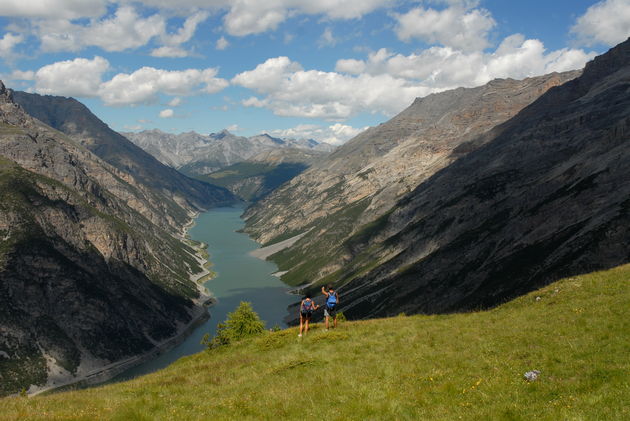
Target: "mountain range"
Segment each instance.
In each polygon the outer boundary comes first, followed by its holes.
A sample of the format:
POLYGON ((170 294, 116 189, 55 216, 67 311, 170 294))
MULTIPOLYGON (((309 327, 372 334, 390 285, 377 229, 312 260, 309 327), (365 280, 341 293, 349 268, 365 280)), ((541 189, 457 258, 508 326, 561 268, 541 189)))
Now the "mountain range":
POLYGON ((191 132, 176 134, 166 133, 156 129, 137 132, 127 132, 121 133, 134 143, 155 157, 163 163, 190 175, 205 175, 220 169, 249 159, 268 151, 280 149, 294 149, 323 152, 331 152, 335 147, 326 143, 320 143, 311 139, 283 139, 264 134, 249 137, 237 136, 225 130, 207 135, 191 132))
POLYGON ((315 292, 326 282, 337 285, 343 313, 351 319, 397 315, 401 313, 446 313, 491 307, 558 279, 630 262, 630 74, 630 39, 588 63, 584 70, 516 80, 496 80, 478 88, 461 88, 420 98, 390 121, 369 129, 331 153, 315 142, 289 141, 265 135, 243 138, 224 132, 205 136, 194 133, 170 135, 157 131, 139 133, 135 142, 154 152, 158 159, 107 126, 75 99, 13 92, 0 85, 0 395, 55 386, 78 380, 99 381, 151 355, 158 348, 172 345, 207 314, 203 305, 209 297, 193 279, 204 272, 199 245, 185 238, 184 226, 202 209, 236 202, 234 193, 253 202, 244 215, 247 232, 264 245, 289 244, 269 257, 277 263, 284 281, 303 292, 315 292), (176 167, 200 179, 193 179, 176 171, 176 167))

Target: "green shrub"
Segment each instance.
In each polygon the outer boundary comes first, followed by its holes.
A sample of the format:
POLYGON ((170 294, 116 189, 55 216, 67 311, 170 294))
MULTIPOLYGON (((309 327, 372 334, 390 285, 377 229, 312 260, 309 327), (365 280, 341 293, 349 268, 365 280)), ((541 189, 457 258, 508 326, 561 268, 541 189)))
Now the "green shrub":
POLYGON ((261 334, 264 330, 264 322, 260 320, 259 316, 253 309, 251 303, 242 301, 235 311, 228 314, 225 321, 217 324, 217 333, 210 341, 207 333, 201 342, 209 348, 215 348, 222 345, 226 345, 254 335, 261 334))
POLYGON ((346 322, 347 320, 347 319, 343 312, 341 312, 341 311, 337 313, 337 320, 339 323, 346 322))

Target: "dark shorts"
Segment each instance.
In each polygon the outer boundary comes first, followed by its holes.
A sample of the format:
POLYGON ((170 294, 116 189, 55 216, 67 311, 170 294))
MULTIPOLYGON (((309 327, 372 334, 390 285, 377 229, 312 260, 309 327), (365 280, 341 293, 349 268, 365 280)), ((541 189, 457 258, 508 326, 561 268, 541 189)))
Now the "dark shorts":
POLYGON ((312 315, 312 312, 310 311, 306 312, 302 312, 300 313, 302 318, 306 319, 310 319, 312 315))
POLYGON ((329 309, 326 305, 324 308, 324 316, 327 317, 335 317, 337 313, 337 309, 335 306, 333 309, 329 309))

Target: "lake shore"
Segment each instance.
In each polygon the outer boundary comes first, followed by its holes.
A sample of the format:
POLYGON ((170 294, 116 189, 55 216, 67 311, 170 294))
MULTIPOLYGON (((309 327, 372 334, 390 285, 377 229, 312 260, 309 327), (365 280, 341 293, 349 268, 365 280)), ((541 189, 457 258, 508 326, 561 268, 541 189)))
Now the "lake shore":
POLYGON ((270 256, 293 245, 311 230, 309 230, 290 238, 274 244, 256 249, 248 253, 252 256, 258 258, 262 260, 266 260, 270 256))

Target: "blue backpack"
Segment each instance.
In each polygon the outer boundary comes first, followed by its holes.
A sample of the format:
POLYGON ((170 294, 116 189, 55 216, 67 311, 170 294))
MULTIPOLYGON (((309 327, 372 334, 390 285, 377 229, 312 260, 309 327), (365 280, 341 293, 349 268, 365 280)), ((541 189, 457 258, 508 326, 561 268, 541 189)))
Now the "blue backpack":
POLYGON ((311 313, 313 310, 313 301, 309 299, 310 300, 304 300, 302 304, 302 312, 311 313))
POLYGON ((335 308, 337 303, 337 293, 335 292, 331 293, 329 293, 327 299, 326 304, 329 310, 330 308, 331 310, 335 308))

